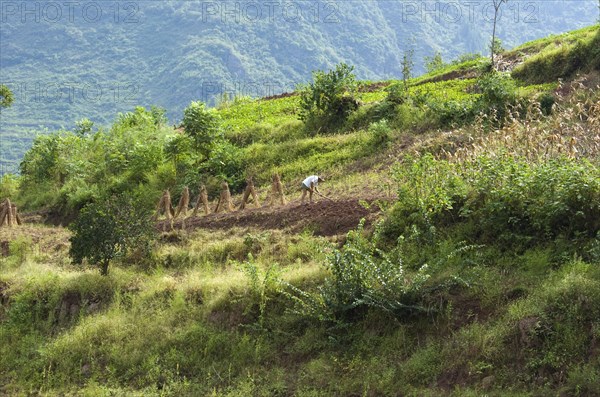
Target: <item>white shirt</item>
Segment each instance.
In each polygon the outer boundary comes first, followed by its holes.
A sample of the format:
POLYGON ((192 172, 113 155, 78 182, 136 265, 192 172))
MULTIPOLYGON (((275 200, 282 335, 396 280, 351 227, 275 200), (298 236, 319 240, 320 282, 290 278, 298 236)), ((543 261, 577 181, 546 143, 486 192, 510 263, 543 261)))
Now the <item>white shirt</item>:
POLYGON ((316 187, 317 186, 319 177, 315 175, 314 175, 307 177, 303 182, 303 184, 308 188, 312 187, 311 186, 311 182, 312 182, 314 187, 316 187))

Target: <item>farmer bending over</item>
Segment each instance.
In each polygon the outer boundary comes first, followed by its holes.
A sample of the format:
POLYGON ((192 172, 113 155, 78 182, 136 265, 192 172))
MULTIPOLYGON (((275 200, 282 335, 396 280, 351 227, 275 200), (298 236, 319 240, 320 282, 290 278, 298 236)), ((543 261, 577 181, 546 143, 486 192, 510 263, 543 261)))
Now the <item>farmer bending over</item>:
POLYGON ((306 197, 307 191, 309 194, 309 201, 312 202, 313 191, 316 191, 319 195, 320 193, 317 186, 319 182, 323 182, 324 180, 323 178, 316 175, 313 175, 306 178, 302 183, 301 190, 302 188, 302 203, 304 203, 306 197))

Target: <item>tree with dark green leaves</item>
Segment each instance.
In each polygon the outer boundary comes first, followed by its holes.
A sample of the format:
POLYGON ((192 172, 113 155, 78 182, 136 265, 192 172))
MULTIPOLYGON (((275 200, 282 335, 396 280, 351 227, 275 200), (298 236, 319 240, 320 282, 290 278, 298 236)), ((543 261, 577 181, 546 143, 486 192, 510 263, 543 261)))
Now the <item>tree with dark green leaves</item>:
POLYGON ((0 112, 2 108, 7 108, 11 106, 14 100, 14 98, 13 94, 9 88, 5 85, 0 84, 0 112))
POLYGON ((220 118, 214 109, 208 109, 202 101, 194 101, 184 110, 183 123, 183 127, 186 134, 192 138, 194 144, 194 148, 208 160, 212 151, 222 136, 220 124, 220 118))
POLYGON ((83 119, 76 121, 75 126, 74 133, 79 136, 84 136, 91 133, 94 123, 90 120, 87 118, 83 118, 83 119))
POLYGON ((153 232, 153 227, 151 219, 152 211, 137 201, 125 195, 104 199, 88 204, 81 210, 77 219, 69 227, 73 234, 70 239, 71 245, 69 254, 75 264, 81 264, 85 258, 93 265, 99 267, 101 275, 107 275, 110 262, 117 258, 122 257, 132 250, 138 249, 150 251, 153 232))
POLYGON ((354 67, 341 62, 334 69, 327 72, 321 71, 317 71, 313 72, 313 82, 300 87, 300 111, 299 118, 307 123, 310 127, 319 125, 319 128, 334 129, 342 125, 351 113, 358 108, 358 103, 355 97, 357 93, 357 85, 354 73, 354 67))

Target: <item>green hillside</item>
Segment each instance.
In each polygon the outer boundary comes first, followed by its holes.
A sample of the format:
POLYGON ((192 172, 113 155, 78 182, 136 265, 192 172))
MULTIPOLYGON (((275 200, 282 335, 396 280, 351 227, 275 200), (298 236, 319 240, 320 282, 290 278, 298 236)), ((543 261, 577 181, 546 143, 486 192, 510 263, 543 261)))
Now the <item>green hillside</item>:
POLYGON ((600 394, 600 144, 600 29, 598 25, 524 44, 499 55, 495 66, 485 57, 466 57, 410 80, 360 81, 344 63, 313 74, 313 80, 293 93, 270 98, 223 97, 213 109, 199 102, 187 103, 177 127, 170 126, 162 109, 141 107, 118 115, 108 128, 81 123, 75 128, 37 137, 25 155, 20 177, 3 177, 0 194, 16 203, 24 224, 0 230, 0 396, 594 396, 600 394), (288 203, 256 206, 230 212, 150 219, 165 189, 177 205, 187 185, 194 205, 201 185, 206 186, 210 207, 215 207, 224 181, 228 182, 236 208, 251 176, 261 204, 270 202, 272 174, 279 174, 288 203), (315 173, 325 178, 313 203, 300 203, 301 180, 315 173), (98 273, 109 247, 108 275, 98 273), (108 245, 107 236, 119 237, 108 245))
MULTIPOLYGON (((130 112, 136 105, 164 107, 172 124, 179 122, 183 109, 194 99, 214 104, 221 94, 261 97, 293 90, 297 84, 308 81, 312 70, 327 69, 342 61, 355 66, 359 79, 381 80, 401 76, 402 55, 408 48, 415 48, 415 74, 424 73, 424 57, 439 51, 446 61, 465 53, 487 53, 491 22, 486 5, 461 0, 453 3, 440 2, 432 5, 389 1, 359 1, 235 2, 173 1, 175 0, 64 5, 53 2, 37 2, 29 7, 24 3, 6 3, 2 10, 0 30, 0 81, 13 89, 16 99, 12 108, 3 110, 0 120, 0 172, 17 171, 22 156, 36 134, 48 130, 71 129, 79 119, 88 118, 105 128, 114 122, 116 114, 130 112)), ((507 48, 529 40, 586 26, 596 21, 596 0, 533 3, 511 0, 499 21, 499 36, 507 48)))

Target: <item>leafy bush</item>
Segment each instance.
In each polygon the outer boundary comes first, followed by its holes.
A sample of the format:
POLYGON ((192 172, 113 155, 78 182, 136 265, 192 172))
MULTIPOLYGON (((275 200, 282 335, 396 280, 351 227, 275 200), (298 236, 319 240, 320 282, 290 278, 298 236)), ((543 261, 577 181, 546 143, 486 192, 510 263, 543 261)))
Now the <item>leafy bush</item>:
POLYGON ((163 116, 153 106, 153 110, 149 111, 141 106, 136 106, 133 112, 119 113, 116 121, 112 127, 112 131, 133 129, 144 130, 153 130, 160 124, 163 116))
POLYGON ((289 120, 291 121, 284 122, 278 125, 272 133, 270 138, 273 142, 278 143, 284 142, 286 141, 307 138, 306 132, 304 128, 304 124, 299 120, 289 120))
POLYGON ((26 152, 20 165, 20 171, 26 185, 30 183, 34 185, 38 183, 49 181, 56 181, 61 179, 61 171, 59 167, 59 154, 61 151, 61 135, 56 134, 50 135, 38 135, 34 140, 31 149, 26 152))
POLYGON ((136 190, 140 185, 148 182, 158 168, 165 160, 165 148, 172 149, 166 145, 170 130, 161 126, 161 112, 155 108, 149 111, 139 106, 133 112, 120 114, 110 130, 101 129, 93 133, 61 131, 36 137, 33 146, 25 155, 21 164, 21 175, 19 193, 19 201, 28 209, 36 209, 42 206, 48 208, 59 217, 61 221, 76 216, 79 209, 101 195, 119 194, 136 190))
POLYGON ((381 118, 388 118, 396 127, 403 128, 417 126, 420 130, 430 128, 462 125, 472 120, 475 113, 475 105, 479 95, 470 92, 475 80, 470 79, 422 83, 414 86, 407 91, 401 83, 392 84, 386 88, 388 95, 380 107, 386 114, 381 118))
POLYGON ((78 135, 83 136, 92 132, 92 130, 94 123, 90 120, 87 118, 83 118, 75 123, 75 128, 73 132, 78 135))
POLYGON ((453 100, 449 100, 445 101, 434 101, 428 102, 428 116, 433 120, 435 120, 435 124, 441 127, 450 127, 463 125, 474 118, 474 100, 461 101, 453 100))
POLYGON ((323 129, 326 131, 334 130, 342 126, 350 114, 358 108, 358 103, 355 98, 357 89, 357 86, 353 72, 354 68, 343 63, 338 65, 335 69, 328 72, 319 71, 313 72, 313 82, 303 87, 300 87, 300 112, 299 116, 301 120, 305 121, 308 129, 313 129, 317 131, 323 129))
POLYGON ((396 253, 388 254, 376 248, 376 241, 365 236, 363 230, 363 222, 356 231, 349 232, 344 247, 331 253, 326 265, 330 274, 316 293, 310 293, 289 285, 291 292, 287 294, 296 304, 296 313, 335 325, 342 325, 349 321, 353 321, 357 315, 364 314, 362 309, 371 308, 385 311, 395 316, 400 317, 428 311, 419 301, 426 292, 425 284, 429 277, 427 266, 422 267, 417 273, 408 275, 404 271, 402 261, 396 253))
POLYGON ((407 90, 405 85, 399 82, 393 83, 386 87, 387 94, 386 101, 395 104, 401 104, 407 101, 409 97, 409 94, 407 90))
POLYGON ((395 170, 395 177, 399 184, 398 200, 385 220, 384 235, 392 240, 400 235, 417 236, 425 242, 432 243, 440 226, 463 222, 472 223, 467 237, 487 241, 502 241, 510 243, 521 241, 543 241, 560 237, 572 238, 578 236, 595 237, 600 230, 600 181, 597 177, 598 167, 589 162, 564 158, 538 163, 531 163, 508 156, 491 158, 479 157, 458 167, 444 160, 435 160, 430 154, 414 159, 410 159, 395 170))
POLYGON ((507 156, 501 159, 479 158, 472 166, 472 191, 460 214, 478 223, 482 234, 491 238, 512 238, 519 235, 535 237, 540 239, 553 238, 563 234, 571 237, 583 232, 593 238, 600 229, 600 184, 597 167, 586 161, 579 161, 563 158, 537 164, 530 164, 523 161, 515 160, 507 156))
POLYGON ((426 242, 432 242, 436 234, 436 228, 448 217, 452 217, 456 209, 455 207, 461 203, 465 194, 466 185, 455 165, 445 161, 436 160, 430 153, 420 157, 414 158, 408 157, 403 164, 395 168, 394 177, 399 186, 398 191, 398 200, 385 222, 384 235, 389 238, 394 239, 403 234, 413 234, 418 233, 426 242))
POLYGON ((271 298, 271 296, 278 292, 280 285, 279 276, 280 272, 278 266, 275 264, 270 265, 266 270, 262 271, 256 263, 255 263, 251 254, 249 254, 249 259, 243 263, 241 267, 248 279, 248 282, 253 302, 258 302, 258 324, 259 329, 264 329, 264 323, 267 304, 271 298))
POLYGON ((183 121, 182 121, 185 132, 192 138, 196 149, 206 158, 209 158, 214 146, 221 136, 220 119, 217 113, 212 109, 207 109, 203 102, 197 101, 191 103, 184 111, 183 121))
POLYGON ((175 169, 176 179, 182 177, 195 167, 195 159, 192 152, 193 143, 192 138, 186 135, 175 135, 169 139, 165 146, 165 156, 173 165, 175 169))
POLYGON ((25 237, 19 237, 9 242, 9 254, 14 260, 16 264, 21 265, 25 262, 33 250, 33 242, 31 238, 25 237))
POLYGON ((496 72, 492 71, 481 76, 477 81, 477 86, 481 92, 481 96, 478 99, 477 106, 480 112, 495 116, 497 120, 501 121, 506 117, 508 107, 515 104, 517 99, 515 81, 511 78, 509 74, 496 72))
POLYGON ((407 130, 411 132, 421 132, 434 123, 434 120, 429 119, 430 112, 423 107, 415 107, 405 103, 406 104, 397 105, 394 109, 394 117, 390 119, 390 123, 394 128, 402 130, 407 130))
POLYGON ((102 275, 107 275, 109 263, 115 258, 124 256, 131 249, 144 249, 149 250, 153 232, 151 217, 152 213, 149 209, 136 203, 132 198, 124 196, 117 196, 91 203, 83 208, 75 222, 68 227, 74 233, 70 239, 71 245, 69 253, 74 263, 81 264, 84 259, 88 259, 93 265, 99 266, 102 275))
POLYGON ((432 73, 437 71, 441 69, 446 65, 443 61, 441 53, 438 50, 433 57, 426 56, 425 59, 425 66, 427 73, 432 73))
POLYGON ((219 180, 219 185, 222 180, 227 180, 232 191, 238 191, 242 188, 245 181, 245 163, 240 149, 227 141, 223 141, 215 144, 210 158, 198 167, 198 173, 192 171, 189 175, 186 182, 187 185, 193 185, 197 184, 198 179, 206 180, 209 178, 215 178, 219 180))
POLYGON ((552 113, 553 107, 556 101, 555 96, 550 93, 546 92, 541 94, 538 98, 539 104, 540 104, 540 108, 544 115, 549 115, 552 113))
POLYGON ((387 120, 383 118, 383 120, 376 122, 372 123, 369 127, 368 131, 371 136, 372 145, 376 148, 385 148, 389 144, 391 137, 391 129, 387 120))
POLYGON ((396 104, 384 100, 380 102, 366 104, 359 108, 349 116, 345 126, 345 129, 349 131, 367 130, 371 124, 378 122, 384 119, 392 120, 395 116, 395 110, 396 104))
POLYGON ((591 348, 598 336, 598 325, 597 320, 600 315, 600 288, 598 267, 575 261, 554 274, 535 291, 530 298, 513 308, 514 315, 521 320, 533 320, 530 326, 521 328, 521 341, 525 346, 523 357, 526 371, 533 377, 543 376, 549 379, 555 378, 557 374, 564 374, 566 368, 571 368, 564 392, 570 395, 596 395, 599 388, 596 383, 586 377, 598 373, 585 364, 587 356, 590 363, 596 362, 590 354, 591 348))

